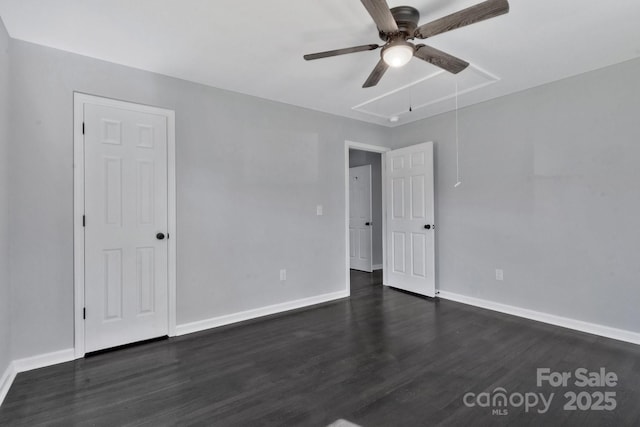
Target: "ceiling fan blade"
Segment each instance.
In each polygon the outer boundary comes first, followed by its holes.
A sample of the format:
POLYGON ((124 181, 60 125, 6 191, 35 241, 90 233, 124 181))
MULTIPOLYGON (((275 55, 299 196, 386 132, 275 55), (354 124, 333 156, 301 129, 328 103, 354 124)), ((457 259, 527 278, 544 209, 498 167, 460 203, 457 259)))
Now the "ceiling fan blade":
POLYGON ((385 33, 394 33, 399 31, 397 24, 391 12, 386 0, 360 0, 369 13, 379 30, 385 33))
POLYGON ((414 56, 439 67, 454 74, 456 74, 468 67, 469 63, 432 47, 422 44, 416 46, 414 56))
POLYGON ((418 27, 415 32, 415 37, 423 39, 478 22, 504 14, 509 11, 509 4, 507 0, 488 0, 431 22, 418 27))
POLYGON ((312 60, 330 57, 347 54, 365 51, 374 50, 380 46, 376 44, 368 44, 370 45, 365 45, 353 47, 334 50, 316 53, 304 55, 304 60, 312 60))
POLYGON ((383 59, 381 59, 377 64, 374 69, 365 82, 362 87, 365 88, 376 86, 388 68, 389 66, 385 63, 383 59))

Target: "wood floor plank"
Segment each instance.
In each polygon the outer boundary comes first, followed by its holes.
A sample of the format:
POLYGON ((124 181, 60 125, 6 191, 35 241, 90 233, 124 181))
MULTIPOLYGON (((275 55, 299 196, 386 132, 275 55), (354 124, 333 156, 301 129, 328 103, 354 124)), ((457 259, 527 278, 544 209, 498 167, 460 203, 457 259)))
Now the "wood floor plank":
POLYGON ((640 425, 640 346, 624 343, 455 303, 425 299, 383 287, 380 273, 353 272, 351 298, 279 315, 107 353, 18 375, 0 410, 0 426, 172 426, 176 425, 229 426, 324 426, 343 418, 361 426, 560 425, 640 425), (582 366, 594 372, 603 367, 619 376, 616 388, 582 389, 589 391, 616 391, 617 408, 612 411, 564 411, 564 393, 569 390, 582 391, 574 387, 556 389, 547 385, 536 387, 536 369, 546 367, 556 371, 574 371, 582 366), (556 393, 549 411, 544 414, 511 407, 507 416, 492 415, 491 408, 464 406, 464 393, 491 392, 500 387, 511 393, 556 393))

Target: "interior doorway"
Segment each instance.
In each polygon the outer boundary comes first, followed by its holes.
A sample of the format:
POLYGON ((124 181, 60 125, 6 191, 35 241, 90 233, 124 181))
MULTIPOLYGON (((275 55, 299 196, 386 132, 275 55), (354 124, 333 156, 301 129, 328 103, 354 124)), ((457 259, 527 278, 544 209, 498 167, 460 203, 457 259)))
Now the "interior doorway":
MULTIPOLYGON (((371 251, 372 271, 381 274, 376 268, 382 268, 381 276, 383 285, 399 289, 411 293, 428 297, 434 297, 436 293, 435 272, 435 252, 434 167, 434 142, 426 142, 394 150, 384 147, 346 141, 345 146, 345 274, 346 292, 352 293, 351 279, 353 274, 372 274, 351 269, 352 248, 351 237, 357 234, 350 231, 351 218, 350 209, 350 187, 351 181, 350 166, 359 166, 355 159, 367 157, 374 154, 380 158, 381 184, 379 194, 372 186, 371 195, 381 194, 381 221, 376 221, 374 214, 376 210, 372 205, 371 223, 372 235, 371 251), (375 233, 374 228, 376 222, 381 223, 382 237, 381 235, 382 261, 381 265, 376 263, 374 244, 375 233)), ((372 171, 372 182, 375 175, 372 171)))
POLYGON ((383 268, 385 255, 384 251, 383 170, 384 163, 383 154, 390 149, 381 147, 355 143, 347 141, 345 149, 346 161, 346 192, 347 260, 347 289, 353 291, 353 277, 358 277, 357 283, 368 282, 382 284, 383 268))
POLYGON ((349 153, 349 217, 349 235, 350 269, 368 272, 382 269, 382 194, 381 157, 380 153, 375 153, 351 149, 349 153))

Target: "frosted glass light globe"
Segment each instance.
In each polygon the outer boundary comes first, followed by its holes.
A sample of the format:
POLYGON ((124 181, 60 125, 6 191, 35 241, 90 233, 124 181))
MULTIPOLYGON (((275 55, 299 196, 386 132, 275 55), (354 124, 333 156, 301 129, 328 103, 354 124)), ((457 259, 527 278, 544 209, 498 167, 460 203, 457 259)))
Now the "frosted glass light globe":
POLYGON ((390 45, 383 50, 382 55, 384 62, 391 67, 397 68, 406 65, 410 61, 413 56, 414 52, 414 47, 406 42, 401 42, 399 43, 390 45))

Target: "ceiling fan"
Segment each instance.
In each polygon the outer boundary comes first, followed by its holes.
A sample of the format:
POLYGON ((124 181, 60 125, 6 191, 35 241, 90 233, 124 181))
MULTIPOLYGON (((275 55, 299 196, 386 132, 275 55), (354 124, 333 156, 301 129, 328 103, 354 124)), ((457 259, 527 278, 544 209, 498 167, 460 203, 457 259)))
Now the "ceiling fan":
POLYGON ((376 86, 389 67, 401 67, 407 64, 413 56, 453 73, 457 74, 466 68, 469 63, 425 44, 413 44, 407 40, 424 39, 452 30, 504 14, 510 10, 508 0, 488 0, 423 25, 418 26, 420 15, 418 10, 409 6, 401 6, 390 9, 386 0, 361 0, 378 28, 379 36, 385 43, 382 45, 370 44, 304 55, 304 60, 311 60, 365 51, 374 50, 381 47, 381 58, 364 84, 363 88, 376 86))

